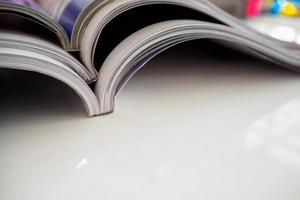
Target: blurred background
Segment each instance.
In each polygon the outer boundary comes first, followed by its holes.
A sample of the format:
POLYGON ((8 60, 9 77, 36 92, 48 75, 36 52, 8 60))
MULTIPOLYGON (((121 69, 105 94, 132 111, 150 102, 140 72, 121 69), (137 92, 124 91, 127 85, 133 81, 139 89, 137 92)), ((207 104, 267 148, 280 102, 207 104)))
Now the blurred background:
POLYGON ((283 41, 295 43, 300 45, 300 0, 212 0, 212 2, 216 4, 230 13, 241 18, 244 18, 247 24, 260 32, 268 35, 272 37, 283 41))

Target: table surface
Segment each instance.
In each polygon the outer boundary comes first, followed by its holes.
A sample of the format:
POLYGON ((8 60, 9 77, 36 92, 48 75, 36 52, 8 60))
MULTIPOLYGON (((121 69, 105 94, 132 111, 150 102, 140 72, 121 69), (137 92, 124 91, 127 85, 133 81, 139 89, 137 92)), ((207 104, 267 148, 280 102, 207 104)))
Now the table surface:
POLYGON ((30 73, 3 71, 0 82, 2 94, 0 101, 0 199, 7 200, 71 200, 157 199, 181 199, 276 200, 300 200, 300 75, 274 65, 233 53, 229 55, 207 53, 205 49, 190 47, 178 47, 159 56, 145 66, 126 86, 118 96, 116 108, 113 114, 87 119, 80 100, 71 90, 62 84, 46 77, 30 73), (10 79, 21 79, 14 83, 10 79))

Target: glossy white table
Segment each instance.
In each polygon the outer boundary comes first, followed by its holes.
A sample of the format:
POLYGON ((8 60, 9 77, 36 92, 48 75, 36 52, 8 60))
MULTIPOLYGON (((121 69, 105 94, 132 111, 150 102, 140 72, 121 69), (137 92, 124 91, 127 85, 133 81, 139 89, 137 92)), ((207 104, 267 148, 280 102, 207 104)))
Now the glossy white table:
POLYGON ((197 52, 189 56, 189 51, 182 48, 178 48, 153 60, 136 76, 131 80, 118 97, 115 113, 90 119, 86 117, 81 103, 76 95, 65 86, 44 77, 32 75, 18 84, 7 86, 10 78, 22 77, 22 75, 7 73, 1 80, 2 89, 0 123, 0 200, 114 200, 125 199, 152 200, 165 199, 248 200, 299 200, 300 196, 300 75, 269 64, 251 59, 228 58, 212 56, 198 56, 197 52), (43 87, 48 89, 42 92, 38 91, 43 87))

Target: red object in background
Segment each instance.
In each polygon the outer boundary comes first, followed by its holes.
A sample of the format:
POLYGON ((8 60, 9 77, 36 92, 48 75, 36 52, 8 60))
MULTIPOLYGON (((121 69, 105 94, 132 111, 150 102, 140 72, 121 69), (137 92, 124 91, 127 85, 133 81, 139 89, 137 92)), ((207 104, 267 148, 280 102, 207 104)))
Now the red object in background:
POLYGON ((253 17, 259 15, 261 13, 263 2, 263 0, 248 0, 246 11, 247 16, 253 17))

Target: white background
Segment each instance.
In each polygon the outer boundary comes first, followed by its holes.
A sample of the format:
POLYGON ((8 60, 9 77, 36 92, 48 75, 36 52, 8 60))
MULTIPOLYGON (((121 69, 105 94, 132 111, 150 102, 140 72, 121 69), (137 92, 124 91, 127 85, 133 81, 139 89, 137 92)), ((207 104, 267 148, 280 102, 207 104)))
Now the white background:
POLYGON ((87 119, 79 98, 66 86, 45 77, 29 73, 15 73, 4 71, 1 79, 0 122, 0 200, 6 200, 71 200, 160 199, 252 200, 300 200, 300 75, 282 68, 233 53, 226 55, 214 54, 211 48, 209 54, 204 47, 178 47, 156 58, 145 66, 126 86, 118 96, 116 108, 113 114, 87 119), (13 85, 11 79, 23 78, 13 85))

